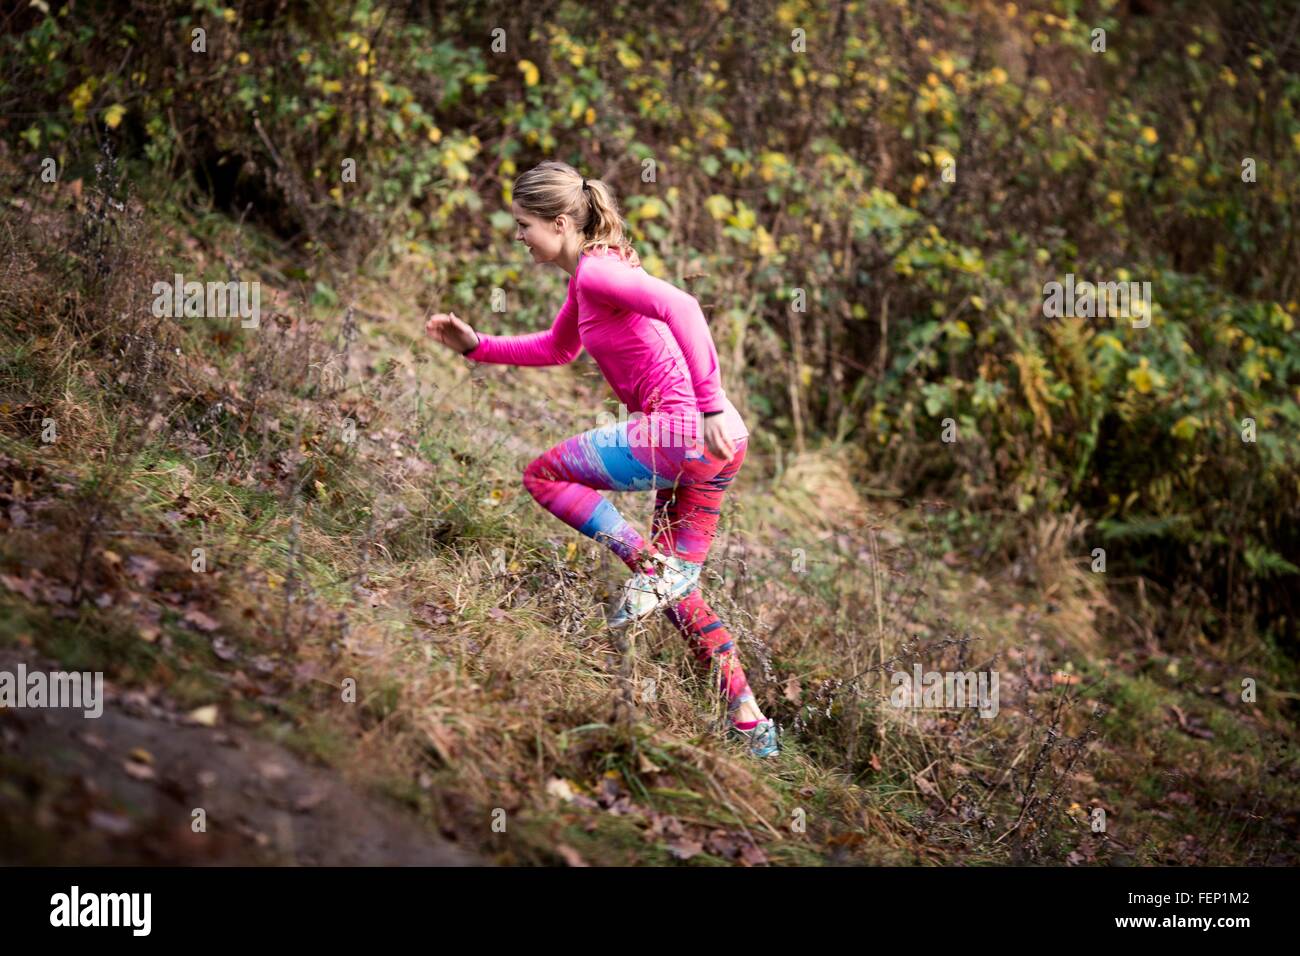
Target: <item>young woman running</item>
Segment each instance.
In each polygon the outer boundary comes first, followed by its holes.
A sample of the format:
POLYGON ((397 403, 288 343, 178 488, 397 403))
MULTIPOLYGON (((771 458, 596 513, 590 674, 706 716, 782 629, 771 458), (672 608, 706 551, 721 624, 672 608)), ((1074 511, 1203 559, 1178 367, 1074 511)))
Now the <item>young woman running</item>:
POLYGON ((722 497, 744 460, 749 432, 722 388, 716 350, 698 301, 688 293, 644 272, 628 239, 611 190, 601 180, 586 180, 568 164, 548 160, 521 175, 514 183, 512 211, 518 225, 517 239, 526 244, 535 263, 553 263, 571 274, 567 297, 550 330, 515 336, 480 334, 452 313, 432 315, 425 328, 430 337, 478 362, 530 366, 565 365, 586 348, 629 413, 626 421, 584 432, 554 446, 527 466, 522 481, 533 497, 560 520, 610 548, 633 572, 610 624, 619 628, 660 608, 687 638, 699 663, 717 667, 734 733, 745 737, 754 756, 766 757, 778 754, 775 723, 761 714, 739 661, 733 638, 700 594, 699 576, 716 531, 722 497), (657 489, 650 546, 600 491, 648 490, 657 489))

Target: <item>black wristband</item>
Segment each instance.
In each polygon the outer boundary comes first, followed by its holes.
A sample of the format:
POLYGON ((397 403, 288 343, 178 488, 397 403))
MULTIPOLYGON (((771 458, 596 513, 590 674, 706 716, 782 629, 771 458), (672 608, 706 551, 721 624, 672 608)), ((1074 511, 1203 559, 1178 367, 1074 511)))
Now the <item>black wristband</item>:
POLYGON ((701 413, 703 417, 708 417, 723 414, 724 410, 712 411, 714 412, 701 413))
POLYGON ((462 354, 463 356, 467 356, 473 351, 477 349, 481 343, 481 340, 477 336, 476 332, 476 341, 475 345, 468 349, 463 351, 462 354))

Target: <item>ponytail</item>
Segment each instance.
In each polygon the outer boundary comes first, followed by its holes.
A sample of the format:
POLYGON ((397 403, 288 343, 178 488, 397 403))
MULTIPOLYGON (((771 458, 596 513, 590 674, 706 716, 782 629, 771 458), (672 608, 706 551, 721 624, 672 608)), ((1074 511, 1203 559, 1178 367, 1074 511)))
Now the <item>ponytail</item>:
POLYGON ((519 176, 512 189, 512 197, 525 211, 544 219, 553 219, 563 214, 571 216, 583 237, 579 252, 599 255, 608 249, 635 267, 640 264, 639 257, 628 238, 626 225, 619 212, 612 188, 599 179, 585 179, 570 165, 548 159, 519 176))

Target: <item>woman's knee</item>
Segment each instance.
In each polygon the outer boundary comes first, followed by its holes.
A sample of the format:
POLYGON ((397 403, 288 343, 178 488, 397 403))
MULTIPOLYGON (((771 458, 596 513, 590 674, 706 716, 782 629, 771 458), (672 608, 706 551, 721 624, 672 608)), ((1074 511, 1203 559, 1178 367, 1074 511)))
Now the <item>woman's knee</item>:
POLYGON ((522 482, 526 490, 536 499, 540 500, 540 496, 546 486, 555 480, 553 472, 546 459, 546 455, 542 455, 530 461, 523 471, 522 482))

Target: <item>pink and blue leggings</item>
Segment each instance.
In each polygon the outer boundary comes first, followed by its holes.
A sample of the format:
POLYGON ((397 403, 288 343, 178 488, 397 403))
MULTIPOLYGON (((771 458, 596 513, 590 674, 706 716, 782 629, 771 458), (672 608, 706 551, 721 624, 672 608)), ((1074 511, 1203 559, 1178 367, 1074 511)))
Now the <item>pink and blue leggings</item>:
MULTIPOLYGON (((715 535, 724 493, 744 461, 748 438, 736 441, 736 454, 729 463, 713 456, 700 440, 669 431, 658 413, 583 432, 556 445, 527 465, 522 484, 543 507, 579 532, 606 545, 633 571, 650 570, 647 542, 599 490, 634 491, 657 489, 651 529, 654 548, 660 554, 674 554, 686 561, 703 564, 715 535)), ((753 696, 739 661, 733 639, 698 589, 664 610, 669 619, 685 635, 700 665, 715 664, 732 713, 753 696)))

